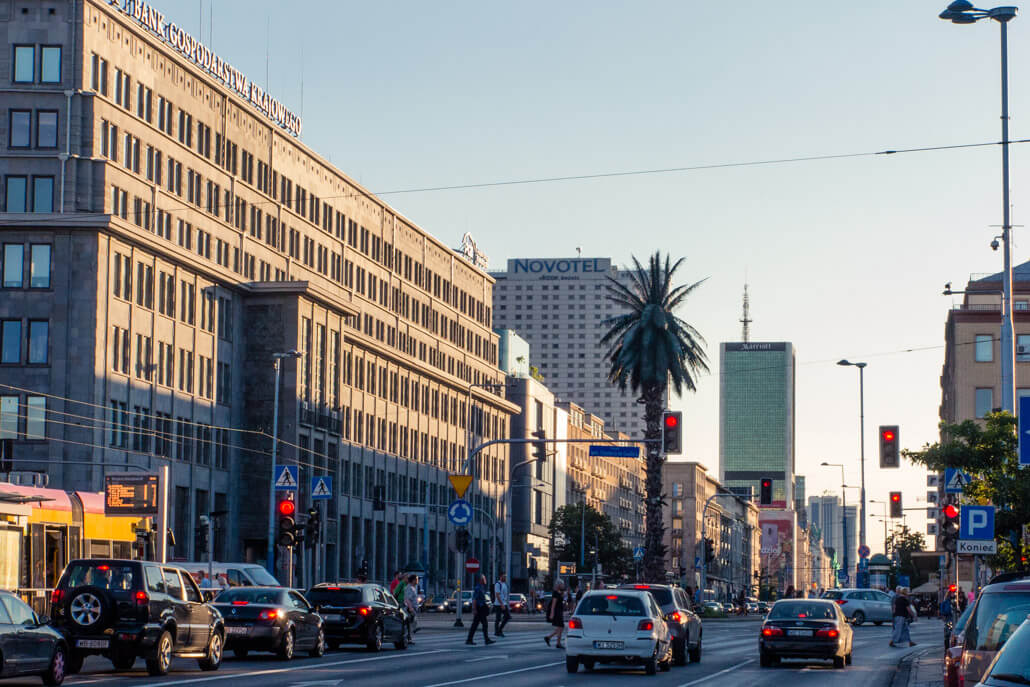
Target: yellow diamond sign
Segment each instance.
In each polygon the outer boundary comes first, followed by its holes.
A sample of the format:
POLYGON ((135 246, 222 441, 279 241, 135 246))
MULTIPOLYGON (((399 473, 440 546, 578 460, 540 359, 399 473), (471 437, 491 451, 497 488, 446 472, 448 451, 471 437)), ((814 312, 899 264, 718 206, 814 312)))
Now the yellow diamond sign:
POLYGON ((463 498, 473 479, 472 475, 449 475, 448 478, 450 481, 454 490, 459 498, 463 498))

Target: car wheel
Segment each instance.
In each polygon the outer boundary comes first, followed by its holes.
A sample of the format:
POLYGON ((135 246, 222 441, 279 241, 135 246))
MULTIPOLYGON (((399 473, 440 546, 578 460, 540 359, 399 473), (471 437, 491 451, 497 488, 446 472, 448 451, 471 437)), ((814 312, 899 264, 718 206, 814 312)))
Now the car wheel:
POLYGON ((382 625, 378 624, 372 628, 372 633, 368 640, 366 645, 368 650, 374 652, 379 652, 382 648, 384 641, 384 629, 382 625))
POLYGON ((882 626, 884 622, 885 621, 874 621, 874 625, 877 626, 882 626))
POLYGON ((67 653, 65 649, 62 645, 58 644, 55 649, 48 668, 42 675, 42 679, 44 684, 50 687, 56 687, 62 684, 67 673, 66 662, 67 653))
POLYGON ((170 666, 173 645, 171 634, 166 630, 161 632, 152 654, 146 660, 146 664, 148 672, 151 676, 162 676, 168 673, 170 666))
POLYGON ((843 669, 845 666, 845 657, 841 656, 833 656, 833 667, 836 669, 843 669))
POLYGON ((329 649, 333 651, 337 651, 338 650, 340 646, 340 642, 333 640, 329 640, 328 645, 329 649))
POLYGON ((673 661, 672 655, 670 651, 666 656, 665 660, 658 662, 658 668, 663 672, 667 672, 671 669, 673 661))
POLYGON ((71 675, 78 674, 81 670, 85 656, 72 650, 66 654, 65 661, 65 675, 71 675))
POLYGON ((95 586, 85 586, 72 590, 66 606, 67 616, 71 625, 80 632, 89 634, 98 633, 106 628, 111 624, 114 605, 107 591, 95 586))
POLYGON ((860 626, 864 623, 866 618, 864 613, 860 610, 856 610, 852 616, 852 624, 856 626, 860 626))
POLYGON ((655 653, 646 660, 644 665, 645 669, 645 673, 648 675, 655 675, 657 672, 658 663, 657 658, 657 647, 655 653))
POLYGON ((399 639, 393 644, 397 650, 405 650, 409 647, 406 629, 402 629, 399 639))
POLYGON ((568 673, 575 673, 578 671, 579 663, 579 658, 575 656, 566 656, 566 668, 568 673))
POLYGON ((674 641, 672 646, 673 652, 673 657, 674 661, 677 666, 682 666, 687 664, 687 648, 686 650, 687 637, 682 638, 674 641))
POLYGON ((240 646, 233 649, 234 656, 239 659, 246 659, 249 654, 249 648, 245 646, 240 646))
POLYGON ((702 637, 703 636, 699 635, 698 640, 696 647, 692 647, 688 650, 690 662, 696 663, 701 661, 702 653, 702 637))
POLYGON ((206 671, 214 671, 219 669, 222 661, 224 645, 224 640, 222 634, 216 632, 211 635, 207 649, 207 653, 205 657, 198 660, 198 664, 201 670, 206 671))
POLYGON ((593 672, 595 668, 595 661, 592 659, 582 659, 581 661, 586 672, 593 672))
POLYGON ((293 630, 289 629, 284 633, 277 652, 278 657, 282 660, 288 661, 293 659, 295 647, 295 635, 293 630))
POLYGON ((318 658, 324 656, 326 649, 326 642, 323 628, 319 628, 314 647, 310 650, 309 654, 311 657, 318 658))
POLYGON ((136 654, 125 651, 116 651, 111 656, 111 660, 115 669, 119 671, 124 671, 132 669, 136 660, 136 654))

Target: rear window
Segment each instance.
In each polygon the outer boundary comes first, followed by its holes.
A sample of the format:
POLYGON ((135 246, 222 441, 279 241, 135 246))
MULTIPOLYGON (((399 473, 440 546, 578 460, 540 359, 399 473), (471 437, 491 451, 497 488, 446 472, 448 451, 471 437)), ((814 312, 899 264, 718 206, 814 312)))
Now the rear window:
POLYGON ((136 566, 131 565, 107 563, 100 561, 74 562, 66 571, 64 587, 69 589, 85 585, 89 585, 112 591, 131 591, 134 587, 134 582, 136 566))
POLYGON ((833 609, 823 604, 800 602, 779 602, 774 605, 769 615, 769 619, 792 619, 796 618, 801 619, 809 618, 816 619, 835 619, 835 615, 833 609))
POLYGON ((597 615, 620 616, 645 616, 645 606, 638 597, 626 595, 592 595, 584 598, 580 603, 575 615, 586 616, 597 615))
POLYGON ((650 592, 654 597, 659 605, 665 606, 673 604, 673 598, 671 590, 667 588, 653 587, 649 587, 641 590, 650 592))
POLYGON ((215 600, 216 603, 222 603, 245 602, 249 604, 256 604, 275 605, 280 604, 282 592, 278 590, 265 590, 246 587, 231 588, 219 593, 215 600))
POLYGON ((363 589, 356 587, 342 587, 337 589, 317 588, 309 590, 305 595, 309 603, 313 605, 342 605, 357 604, 363 602, 363 589))
POLYGON ((833 600, 835 600, 843 598, 843 592, 834 590, 829 590, 831 591, 827 591, 823 594, 823 598, 833 600))
POLYGON ((1030 683, 1030 667, 1026 659, 1030 649, 1030 623, 1023 622, 1015 633, 1014 632, 1008 642, 1005 650, 999 654, 989 674, 993 677, 1003 680, 1024 684, 1030 683))
POLYGON ((998 651, 1030 614, 1030 592, 983 594, 976 606, 974 615, 969 622, 965 632, 966 646, 977 650, 990 651, 998 651))

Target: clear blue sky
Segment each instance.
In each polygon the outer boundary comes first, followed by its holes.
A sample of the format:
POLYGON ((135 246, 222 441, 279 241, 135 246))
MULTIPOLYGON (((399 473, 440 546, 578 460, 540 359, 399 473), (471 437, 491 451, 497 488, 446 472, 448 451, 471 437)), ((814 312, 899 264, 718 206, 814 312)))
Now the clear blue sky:
MULTIPOLYGON (((997 24, 958 26, 937 19, 945 0, 838 2, 484 2, 295 3, 205 0, 202 40, 259 84, 264 82, 267 16, 271 26, 269 91, 304 117, 304 141, 373 191, 537 177, 993 141, 999 138, 999 44, 997 24), (213 33, 207 28, 213 1, 213 33)), ((657 249, 687 258, 682 279, 709 279, 681 314, 707 337, 713 373, 700 379, 698 392, 675 403, 686 412, 688 456, 718 469, 718 342, 739 339, 740 298, 745 275, 751 286, 754 340, 791 340, 797 348, 797 464, 812 493, 838 488, 839 472, 817 466, 822 461, 850 463, 848 481, 858 484, 858 371, 833 365, 840 357, 866 361, 867 458, 875 465, 877 424, 900 424, 903 447, 914 448, 936 439, 945 316, 951 300, 940 295, 944 283, 964 284, 969 273, 1000 270, 1001 258, 987 247, 1000 221, 1000 150, 985 148, 500 188, 384 196, 395 208, 454 246, 470 230, 496 267, 510 257, 565 256, 609 256, 622 264, 657 249)), ((1030 111, 1030 17, 1019 17, 1010 27, 1012 136, 1028 134, 1021 122, 1030 111)), ((925 497, 925 474, 909 466, 899 475, 868 471, 869 498, 882 499, 901 484, 907 506, 925 497)), ((1026 147, 1013 146, 1013 222, 1024 223, 1026 147)), ((198 34, 200 2, 164 0, 155 4, 186 29, 198 34)), ((876 550, 883 525, 871 520, 869 540, 876 550)), ((1015 260, 1028 258, 1017 228, 1015 260)))

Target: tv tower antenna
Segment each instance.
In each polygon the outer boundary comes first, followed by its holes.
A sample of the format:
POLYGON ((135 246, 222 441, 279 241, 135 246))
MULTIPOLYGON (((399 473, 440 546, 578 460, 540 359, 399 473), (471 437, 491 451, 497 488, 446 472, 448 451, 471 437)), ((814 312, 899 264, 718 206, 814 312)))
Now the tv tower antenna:
POLYGON ((743 296, 743 316, 740 321, 742 324, 742 339, 746 344, 750 339, 750 325, 752 321, 750 314, 748 286, 745 281, 743 296))

